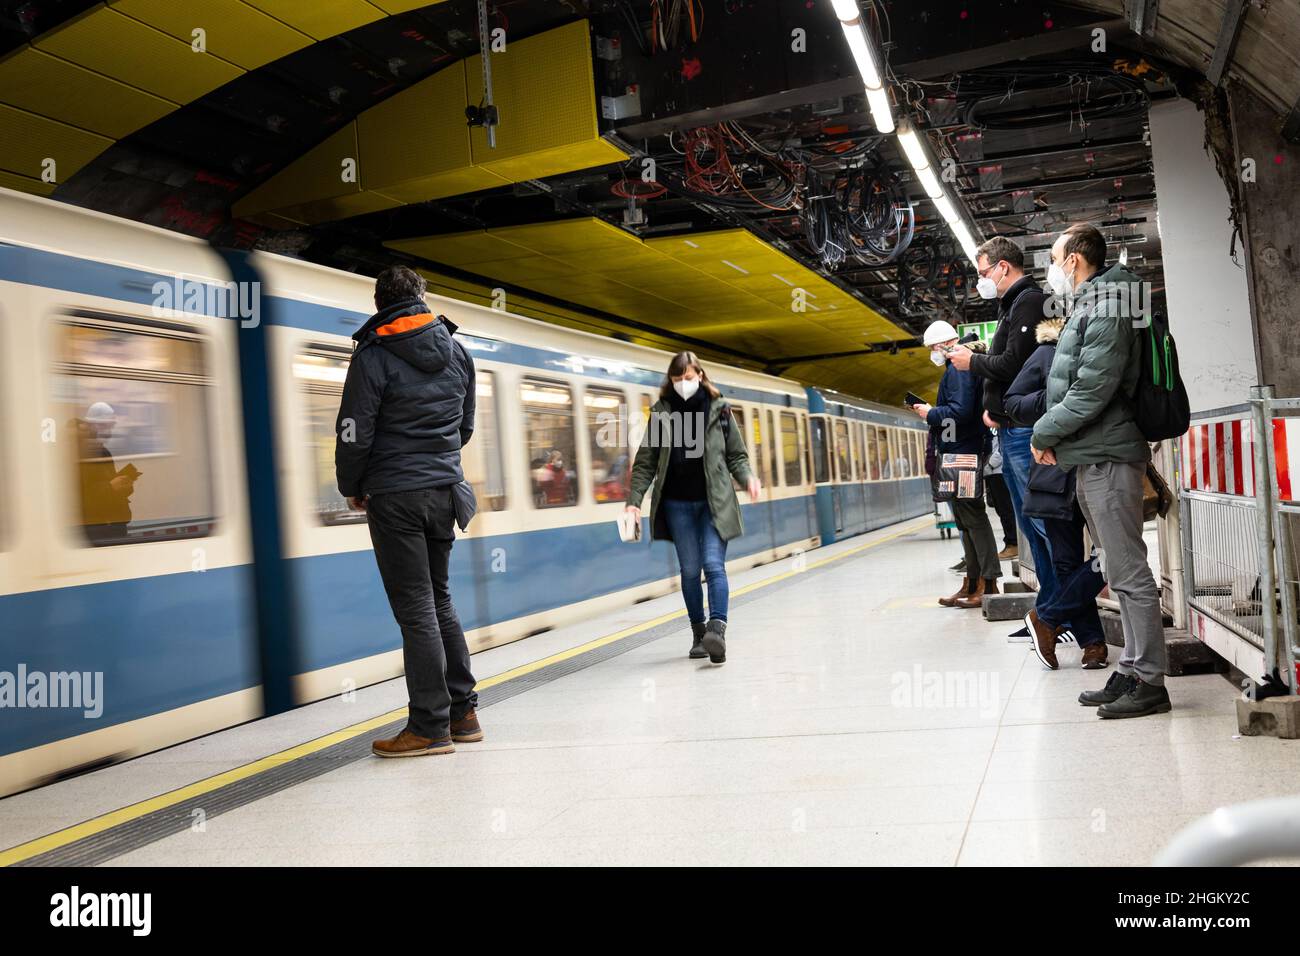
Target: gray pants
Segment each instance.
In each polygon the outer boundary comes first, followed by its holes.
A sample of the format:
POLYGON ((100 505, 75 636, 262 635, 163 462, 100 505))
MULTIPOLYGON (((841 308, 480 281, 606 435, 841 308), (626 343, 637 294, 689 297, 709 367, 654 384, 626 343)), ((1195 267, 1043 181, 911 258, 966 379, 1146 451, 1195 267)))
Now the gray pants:
POLYGON ((1002 574, 997 545, 983 497, 967 499, 953 499, 951 503, 956 523, 961 535, 967 569, 966 574, 973 581, 999 578, 1002 574))
POLYGON ((1147 550, 1143 538, 1143 480, 1146 462, 1104 462, 1078 466, 1076 473, 1078 500, 1095 543, 1100 553, 1101 572, 1120 605, 1125 644, 1117 671, 1156 686, 1163 685, 1167 667, 1167 653, 1158 587, 1147 560, 1147 550))

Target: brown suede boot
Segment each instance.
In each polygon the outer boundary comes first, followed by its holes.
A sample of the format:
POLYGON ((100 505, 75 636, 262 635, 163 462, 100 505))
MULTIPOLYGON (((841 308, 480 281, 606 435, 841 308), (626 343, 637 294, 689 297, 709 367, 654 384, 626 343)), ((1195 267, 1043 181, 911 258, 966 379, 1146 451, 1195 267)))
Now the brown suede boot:
POLYGON ((966 609, 982 608, 983 597, 988 594, 999 594, 997 579, 992 579, 980 579, 976 591, 966 598, 960 599, 956 602, 956 607, 966 609))
POLYGON ((424 738, 405 729, 394 738, 383 740, 377 740, 372 743, 372 754, 381 757, 410 757, 453 753, 455 749, 450 737, 435 739, 424 738))
POLYGON ((471 710, 458 720, 454 719, 450 721, 450 735, 453 743, 460 743, 477 742, 483 740, 484 735, 477 719, 476 710, 471 710))
POLYGON ((961 589, 950 597, 937 599, 939 604, 946 607, 954 607, 962 599, 966 598, 971 592, 973 584, 971 577, 965 577, 961 589))

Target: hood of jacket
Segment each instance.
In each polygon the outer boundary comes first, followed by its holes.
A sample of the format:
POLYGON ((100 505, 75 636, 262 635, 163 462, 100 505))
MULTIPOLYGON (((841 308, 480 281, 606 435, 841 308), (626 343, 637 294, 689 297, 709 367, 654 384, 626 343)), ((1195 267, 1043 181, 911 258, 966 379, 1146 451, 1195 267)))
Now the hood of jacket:
POLYGON ((1067 322, 1064 318, 1051 318, 1040 321, 1036 328, 1035 335, 1036 342, 1040 344, 1055 344, 1059 339, 1062 330, 1067 322))
POLYGON ((352 337, 358 344, 358 349, 378 344, 419 370, 430 373, 440 371, 449 364, 453 348, 452 335, 457 327, 444 316, 434 316, 422 299, 414 299, 394 304, 374 314, 352 337))

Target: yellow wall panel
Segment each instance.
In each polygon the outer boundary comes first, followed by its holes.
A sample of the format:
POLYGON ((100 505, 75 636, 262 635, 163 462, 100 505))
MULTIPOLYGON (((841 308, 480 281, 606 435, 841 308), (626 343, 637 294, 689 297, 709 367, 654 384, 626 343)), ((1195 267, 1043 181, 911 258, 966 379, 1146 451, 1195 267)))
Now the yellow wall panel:
POLYGON ((0 60, 0 102, 48 117, 56 117, 64 123, 112 138, 121 138, 173 111, 176 104, 90 71, 26 45, 0 60))
POLYGON ((244 69, 251 70, 287 55, 312 43, 311 37, 260 11, 239 0, 108 0, 112 9, 149 25, 188 44, 192 43, 194 29, 199 28, 205 31, 206 48, 211 53, 244 69))
POLYGON ((46 183, 40 180, 13 174, 0 169, 0 187, 11 189, 37 195, 50 195, 56 187, 54 184, 46 183))
POLYGON ((373 4, 389 14, 394 14, 407 12, 421 8, 435 6, 441 3, 447 2, 447 0, 370 0, 373 4))
POLYGON ((378 19, 386 15, 380 8, 362 0, 245 0, 252 6, 286 23, 318 40, 325 39, 378 19))
POLYGON ((100 4, 32 41, 37 48, 161 97, 179 103, 187 103, 241 75, 245 71, 211 54, 194 52, 189 45, 100 4))
POLYGON ((400 199, 403 203, 412 203, 452 196, 457 196, 510 184, 507 180, 495 175, 480 167, 467 166, 462 168, 430 176, 407 180, 401 183, 381 187, 384 194, 400 199))
POLYGON ((111 139, 53 121, 26 111, 0 105, 0 142, 5 145, 0 151, 0 169, 36 180, 41 181, 45 160, 52 159, 57 183, 64 182, 79 169, 113 143, 111 139))

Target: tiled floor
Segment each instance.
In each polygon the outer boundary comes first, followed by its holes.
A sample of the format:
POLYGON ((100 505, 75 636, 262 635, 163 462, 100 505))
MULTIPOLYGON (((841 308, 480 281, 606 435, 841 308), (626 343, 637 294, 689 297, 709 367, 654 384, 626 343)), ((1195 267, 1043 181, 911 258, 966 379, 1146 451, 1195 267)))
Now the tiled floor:
MULTIPOLYGON (((1013 625, 986 623, 978 612, 942 609, 934 599, 955 589, 957 579, 946 571, 959 550, 922 523, 915 531, 754 594, 733 611, 725 667, 686 660, 687 635, 662 639, 493 705, 480 713, 488 739, 449 756, 396 761, 365 759, 207 821, 206 830, 172 836, 115 859, 115 864, 774 864, 1147 864, 1177 830, 1221 804, 1300 792, 1300 743, 1234 736, 1233 687, 1217 675, 1170 679, 1173 713, 1134 721, 1101 721, 1074 700, 1080 690, 1103 684, 1109 672, 1079 671, 1077 650, 1065 650, 1059 672, 1045 672, 1024 645, 1005 641, 1013 625)), ((364 691, 353 705, 330 701, 0 803, 0 827, 13 843, 383 712, 405 701, 400 681, 364 691)), ((480 678, 677 608, 675 595, 598 620, 475 656, 480 678)), ((786 570, 779 564, 735 576, 733 589, 786 570)), ((809 563, 862 546, 857 539, 809 554, 809 563)))

